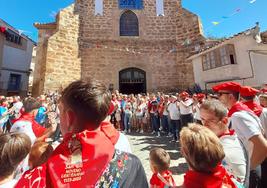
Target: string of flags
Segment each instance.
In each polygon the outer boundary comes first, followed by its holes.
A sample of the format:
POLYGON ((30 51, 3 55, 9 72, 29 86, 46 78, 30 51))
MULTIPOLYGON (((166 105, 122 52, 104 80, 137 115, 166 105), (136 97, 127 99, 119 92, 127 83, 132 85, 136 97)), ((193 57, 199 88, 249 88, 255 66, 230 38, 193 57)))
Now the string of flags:
POLYGON ((151 50, 144 52, 143 50, 141 51, 136 49, 132 49, 128 47, 122 48, 110 47, 106 45, 96 44, 90 44, 86 43, 84 47, 88 48, 103 49, 110 49, 114 51, 126 52, 129 53, 137 55, 145 53, 156 52, 162 52, 157 54, 167 54, 165 53, 169 54, 177 52, 177 50, 178 46, 174 46, 168 50, 164 50, 160 49, 156 50, 151 50))
MULTIPOLYGON (((222 16, 220 21, 214 21, 210 22, 214 25, 212 26, 216 26, 220 24, 227 19, 241 12, 241 10, 244 10, 240 8, 236 8, 232 14, 231 12, 231 14, 226 16, 222 16)), ((249 4, 253 4, 258 0, 249 0, 248 4, 249 2, 249 4)))

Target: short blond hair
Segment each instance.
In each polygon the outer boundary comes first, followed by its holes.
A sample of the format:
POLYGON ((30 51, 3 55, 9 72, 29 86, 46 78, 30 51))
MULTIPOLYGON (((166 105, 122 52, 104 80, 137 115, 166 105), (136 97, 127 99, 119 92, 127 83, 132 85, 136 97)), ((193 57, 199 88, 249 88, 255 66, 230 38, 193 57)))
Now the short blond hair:
POLYGON ((194 123, 193 123, 186 127, 183 128, 180 134, 180 141, 183 155, 191 168, 196 171, 200 172, 211 173, 216 166, 220 163, 225 156, 222 145, 221 145, 220 141, 216 135, 212 131, 205 127, 194 123))

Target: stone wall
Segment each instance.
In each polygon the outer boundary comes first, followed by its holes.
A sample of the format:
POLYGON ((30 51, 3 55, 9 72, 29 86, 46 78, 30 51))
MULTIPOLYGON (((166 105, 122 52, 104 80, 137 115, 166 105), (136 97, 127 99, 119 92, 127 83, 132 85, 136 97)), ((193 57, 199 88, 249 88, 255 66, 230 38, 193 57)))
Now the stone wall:
POLYGON ((79 48, 78 44, 79 22, 78 15, 74 13, 74 3, 68 7, 60 11, 57 16, 57 20, 55 24, 35 24, 38 29, 39 27, 39 37, 36 62, 36 66, 33 87, 33 95, 39 95, 44 92, 48 90, 57 90, 68 85, 71 81, 77 80, 81 78, 81 64, 79 56, 79 48))
MULTIPOLYGON (((156 13, 155 1, 144 0, 144 9, 140 10, 132 10, 137 15, 139 22, 139 37, 123 37, 119 36, 119 26, 120 16, 125 10, 118 9, 118 0, 110 0, 104 1, 104 16, 94 15, 94 0, 77 0, 74 4, 60 11, 57 21, 57 27, 54 33, 48 38, 47 47, 47 52, 45 57, 40 57, 42 66, 45 63, 45 68, 43 69, 45 73, 43 81, 43 90, 60 88, 72 81, 80 78, 84 79, 95 78, 102 80, 106 85, 113 84, 115 89, 119 89, 119 71, 128 68, 133 67, 141 69, 146 72, 147 91, 184 89, 193 84, 193 70, 192 65, 184 61, 192 50, 192 46, 198 41, 203 40, 201 26, 197 16, 182 8, 180 1, 164 0, 164 16, 157 16, 156 13), (183 44, 186 39, 190 39, 191 43, 187 45, 183 44)), ((44 45, 40 41, 38 46, 44 45)), ((42 33, 41 28, 38 32, 42 33)))

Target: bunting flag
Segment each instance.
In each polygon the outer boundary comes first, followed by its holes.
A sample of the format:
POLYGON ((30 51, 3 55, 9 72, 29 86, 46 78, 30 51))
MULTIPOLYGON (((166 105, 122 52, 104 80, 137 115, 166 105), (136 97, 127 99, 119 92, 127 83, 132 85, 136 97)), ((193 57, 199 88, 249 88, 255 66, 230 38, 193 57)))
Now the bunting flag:
POLYGON ((156 10, 157 16, 164 16, 164 4, 163 0, 156 0, 156 10))
POLYGON ((214 21, 214 22, 211 23, 216 26, 217 25, 221 23, 219 22, 214 21))
MULTIPOLYGON (((225 21, 225 20, 230 18, 235 15, 241 12, 241 10, 244 11, 244 9, 248 6, 249 6, 251 5, 247 5, 246 7, 241 7, 243 8, 237 7, 231 14, 227 15, 221 17, 221 20, 211 22, 213 26, 212 26, 207 29, 205 29, 206 32, 214 26, 216 26, 220 24, 225 21)), ((248 0, 248 3, 250 4, 254 4, 257 0, 248 0)))
POLYGON ((6 29, 6 27, 0 26, 0 31, 1 33, 5 33, 6 29))
POLYGON ((252 4, 256 2, 256 0, 252 0, 248 3, 252 4))
POLYGON ((103 0, 95 0, 95 15, 101 15, 102 17, 103 13, 103 0))

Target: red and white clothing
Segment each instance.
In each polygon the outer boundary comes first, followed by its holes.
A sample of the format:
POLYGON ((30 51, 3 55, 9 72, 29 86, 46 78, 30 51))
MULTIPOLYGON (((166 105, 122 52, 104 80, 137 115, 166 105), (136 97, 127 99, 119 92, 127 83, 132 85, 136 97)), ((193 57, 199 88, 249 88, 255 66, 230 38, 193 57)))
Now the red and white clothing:
POLYGON ((199 102, 195 105, 194 106, 195 111, 194 115, 194 119, 200 121, 201 121, 200 112, 200 108, 201 104, 199 102))
POLYGON ((228 115, 230 118, 230 122, 232 127, 235 131, 238 137, 240 138, 248 152, 249 156, 250 159, 253 151, 253 144, 250 140, 253 136, 262 134, 264 132, 263 131, 260 120, 247 106, 241 103, 237 102, 229 111, 228 115))
POLYGON ((168 106, 167 111, 168 109, 169 115, 171 120, 179 120, 180 118, 180 112, 178 107, 177 102, 171 102, 168 106))
POLYGON ((263 108, 261 115, 259 117, 261 121, 262 126, 264 130, 264 134, 266 139, 267 137, 267 108, 263 108))
POLYGON ((191 170, 187 171, 184 177, 184 187, 189 188, 233 188, 237 188, 237 187, 233 180, 222 165, 218 165, 214 170, 212 173, 204 173, 191 170))
POLYGON ((90 187, 91 186, 95 185, 101 175, 111 160, 114 153, 114 147, 107 136, 106 137, 102 131, 85 131, 75 134, 67 134, 64 138, 63 142, 58 146, 46 163, 31 170, 26 172, 23 176, 19 181, 16 187, 29 187, 33 188, 52 187, 83 187, 86 185, 90 187))
POLYGON ((32 144, 35 142, 36 138, 37 138, 43 135, 46 130, 47 129, 43 127, 36 122, 34 118, 35 118, 32 114, 24 113, 20 118, 16 120, 12 126, 10 131, 13 132, 19 132, 24 133, 30 137, 32 144))
POLYGON ((160 188, 171 187, 175 187, 176 185, 174 179, 173 179, 171 171, 167 170, 165 171, 164 172, 160 174, 158 173, 154 173, 151 178, 150 181, 150 188, 160 188))
POLYGON ((242 102, 246 105, 258 116, 261 122, 262 127, 264 130, 264 134, 267 139, 267 109, 265 108, 264 108, 257 103, 253 101, 248 101, 246 102, 242 102))
POLYGON ((114 128, 113 124, 110 123, 110 121, 102 121, 100 125, 100 129, 110 140, 114 146, 117 150, 129 153, 132 153, 129 141, 127 137, 114 128))
POLYGON ((180 104, 179 106, 181 115, 183 115, 192 114, 193 112, 192 103, 193 105, 193 100, 189 98, 185 99, 184 101, 182 100, 181 99, 180 104))
POLYGON ((243 184, 245 180, 247 173, 247 169, 249 170, 247 167, 247 160, 245 154, 246 156, 246 152, 245 150, 241 144, 237 136, 234 131, 235 130, 230 130, 229 134, 224 134, 219 137, 225 153, 225 158, 223 159, 222 164, 230 175, 231 175, 239 182, 243 184))
POLYGON ((63 141, 56 149, 46 163, 29 171, 27 171, 19 181, 16 187, 21 188, 21 187, 30 188, 47 188, 54 187, 52 188, 71 187, 109 187, 108 184, 112 187, 148 187, 144 170, 139 159, 133 155, 115 150, 112 141, 100 130, 90 131, 86 130, 76 134, 66 134, 63 141))

